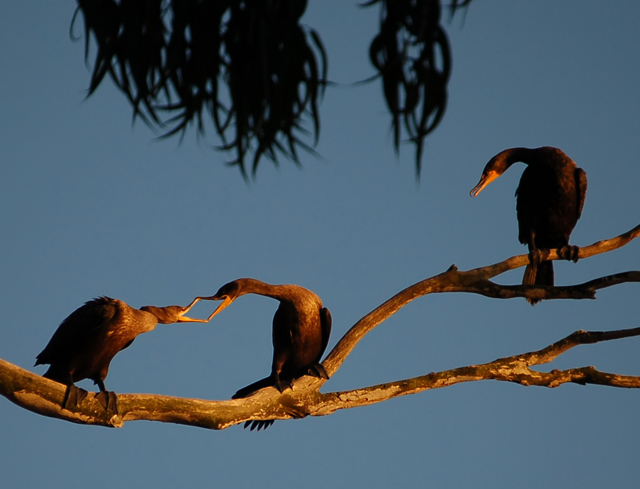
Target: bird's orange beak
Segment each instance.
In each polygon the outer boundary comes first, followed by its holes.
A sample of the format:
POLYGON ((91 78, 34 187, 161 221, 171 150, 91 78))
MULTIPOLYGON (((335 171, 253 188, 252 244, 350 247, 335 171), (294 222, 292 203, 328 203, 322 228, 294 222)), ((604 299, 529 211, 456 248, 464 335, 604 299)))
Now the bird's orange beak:
POLYGON ((479 182, 470 192, 470 197, 476 197, 483 189, 500 176, 496 171, 490 171, 483 174, 479 182))
MULTIPOLYGON (((209 317, 207 321, 209 321, 216 315, 233 302, 233 298, 232 298, 228 296, 224 296, 224 300, 223 301, 209 317)), ((220 300, 218 299, 212 299, 215 300, 220 300)))
POLYGON ((202 319, 192 318, 185 316, 189 311, 201 298, 197 296, 189 305, 185 307, 175 306, 169 306, 174 307, 180 310, 177 314, 177 322, 208 322, 208 320, 202 319))
POLYGON ((188 312, 188 309, 178 315, 177 323, 178 322, 201 322, 205 323, 208 322, 208 319, 203 319, 191 318, 186 316, 182 316, 188 312))

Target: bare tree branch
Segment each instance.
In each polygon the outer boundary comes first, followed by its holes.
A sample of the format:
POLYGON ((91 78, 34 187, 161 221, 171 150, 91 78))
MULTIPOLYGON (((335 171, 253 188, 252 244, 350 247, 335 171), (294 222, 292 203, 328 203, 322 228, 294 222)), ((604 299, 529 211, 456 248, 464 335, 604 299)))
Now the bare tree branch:
MULTIPOLYGON (((501 359, 481 365, 474 365, 344 392, 319 393, 324 380, 306 376, 295 381, 294 388, 281 394, 274 389, 264 389, 245 399, 212 401, 147 394, 118 394, 119 415, 105 411, 99 402, 90 395, 74 410, 60 409, 66 386, 40 376, 0 359, 0 394, 21 407, 39 414, 77 423, 121 428, 126 421, 145 420, 176 423, 212 429, 221 429, 250 420, 288 419, 308 415, 318 416, 327 415, 339 409, 346 409, 380 402, 396 397, 470 381, 495 380, 549 387, 556 387, 565 383, 594 384, 628 388, 640 388, 640 377, 601 372, 592 367, 575 368, 563 371, 539 372, 529 367, 548 363, 575 346, 631 337, 640 335, 640 328, 605 332, 578 331, 544 349, 501 359)), ((528 255, 519 255, 496 264, 461 272, 453 266, 445 272, 420 282, 400 292, 357 322, 336 345, 323 364, 329 375, 335 373, 355 346, 366 334, 409 302, 426 294, 448 292, 469 292, 497 298, 530 297, 545 299, 571 298, 575 299, 594 298, 595 290, 623 283, 640 281, 640 272, 632 271, 606 276, 581 284, 563 287, 505 286, 487 280, 506 271, 528 264, 528 255)), ((615 238, 598 242, 580 249, 579 258, 585 258, 624 246, 640 235, 640 225, 628 232, 615 238)), ((548 259, 560 259, 556 250, 549 250, 548 259)))
POLYGON ((566 370, 553 370, 549 373, 532 370, 530 366, 548 363, 575 346, 636 336, 640 336, 640 328, 607 332, 589 332, 580 330, 541 350, 495 360, 486 364, 463 367, 404 380, 354 390, 321 395, 326 397, 325 403, 313 406, 318 410, 310 414, 317 415, 329 414, 337 409, 344 409, 381 402, 399 396, 413 394, 427 390, 446 387, 459 383, 483 380, 496 380, 516 383, 526 386, 539 386, 553 388, 565 383, 594 384, 616 387, 633 388, 640 388, 640 377, 619 375, 601 372, 591 366, 566 370))
POLYGON ((66 388, 62 385, 0 360, 0 393, 13 402, 36 413, 78 423, 120 427, 127 421, 140 420, 169 422, 213 429, 222 429, 245 421, 267 419, 288 419, 296 416, 291 412, 301 412, 315 416, 328 415, 340 409, 348 409, 382 402, 392 398, 450 386, 458 383, 485 380, 507 381, 527 386, 557 387, 563 383, 594 384, 616 387, 640 388, 640 377, 601 372, 591 366, 560 371, 542 372, 532 370, 530 366, 548 363, 575 346, 613 340, 640 335, 640 328, 607 332, 594 332, 578 331, 541 350, 496 360, 486 364, 469 366, 344 392, 321 393, 314 388, 315 380, 305 377, 296 382, 294 390, 280 394, 271 389, 266 389, 247 399, 223 401, 212 401, 143 394, 119 394, 119 416, 109 416, 99 403, 90 396, 77 408, 72 411, 59 408, 66 388))
MULTIPOLYGON (((524 297, 540 299, 573 299, 594 298, 596 289, 627 281, 638 281, 640 272, 628 272, 600 278, 580 285, 560 287, 546 287, 526 285, 502 286, 488 280, 507 271, 526 266, 529 262, 529 255, 519 255, 495 264, 466 271, 460 271, 453 265, 445 272, 417 283, 400 292, 357 322, 342 338, 323 362, 325 369, 330 376, 334 374, 359 341, 369 332, 408 303, 417 298, 432 293, 455 292, 466 292, 479 294, 494 298, 503 298, 524 297)), ((627 244, 640 235, 640 224, 630 231, 612 239, 600 241, 589 246, 579 248, 579 258, 585 258, 617 249, 627 244)), ((548 255, 543 251, 542 259, 555 260, 561 259, 556 250, 548 250, 548 255)))

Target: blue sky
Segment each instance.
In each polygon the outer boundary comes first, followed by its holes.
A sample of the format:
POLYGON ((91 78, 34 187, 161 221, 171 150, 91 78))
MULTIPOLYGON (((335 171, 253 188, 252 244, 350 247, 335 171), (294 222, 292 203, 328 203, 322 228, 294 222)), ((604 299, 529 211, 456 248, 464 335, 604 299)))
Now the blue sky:
MULTIPOLYGON (((403 288, 455 265, 465 269, 491 264, 527 250, 517 242, 514 194, 523 166, 515 166, 474 200, 468 195, 489 158, 506 147, 553 145, 565 150, 588 174, 589 188, 584 213, 572 236, 572 244, 585 245, 623 233, 640 223, 639 169, 640 55, 638 1, 474 2, 466 13, 445 24, 454 51, 449 106, 441 126, 426 141, 422 181, 415 182, 412 147, 404 146, 396 159, 380 85, 348 86, 372 74, 366 51, 377 26, 378 12, 343 0, 311 1, 304 21, 320 32, 329 54, 329 78, 344 85, 329 89, 321 106, 321 160, 301 153, 303 169, 283 160, 278 169, 265 160, 248 186, 236 170, 222 166, 226 159, 190 133, 180 146, 176 140, 159 141, 141 122, 131 127, 130 107, 109 82, 85 101, 90 73, 83 63, 83 44, 67 36, 75 2, 5 2, 0 5, 0 142, 0 289, 4 314, 0 330, 0 358, 42 374, 32 363, 62 319, 89 298, 106 294, 136 306, 186 304, 196 295, 212 294, 224 283, 245 275, 273 283, 298 283, 316 292, 332 312, 334 323, 330 349, 355 321, 403 288)), ((0 398, 0 469, 5 487, 111 487, 115 484, 146 487, 278 487, 289 483, 304 487, 503 487, 636 488, 640 398, 639 392, 602 387, 565 385, 553 390, 486 381, 428 392, 324 417, 278 423, 259 435, 234 427, 221 432, 137 421, 116 430, 82 426, 37 416, 0 398)), ((523 300, 500 301, 464 294, 428 296, 415 301, 373 331, 360 344, 322 391, 349 389, 491 360, 544 347, 578 329, 604 330, 638 326, 638 286, 629 284, 599 292, 597 301, 546 302, 532 308, 523 300)), ((161 325, 114 359, 106 385, 119 393, 142 392, 221 400, 270 371, 270 321, 278 304, 264 297, 244 296, 209 324, 161 325)), ((547 368, 594 366, 605 371, 639 376, 638 338, 573 349, 547 368)), ((638 242, 623 249, 577 263, 556 264, 558 284, 578 283, 603 275, 638 268, 638 242)), ((519 283, 522 270, 501 277, 500 283, 519 283)), ((202 304, 196 314, 208 315, 212 305, 202 304)))

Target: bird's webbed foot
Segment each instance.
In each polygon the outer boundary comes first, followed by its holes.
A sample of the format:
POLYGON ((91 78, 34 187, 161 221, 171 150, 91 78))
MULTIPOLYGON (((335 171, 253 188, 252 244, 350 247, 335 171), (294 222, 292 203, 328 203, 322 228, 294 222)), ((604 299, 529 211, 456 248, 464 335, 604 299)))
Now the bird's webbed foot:
POLYGON ((69 410, 69 406, 78 407, 80 404, 88 394, 87 391, 72 384, 68 385, 63 399, 62 408, 69 410))
POLYGON ((285 381, 281 379, 278 378, 274 383, 274 387, 281 393, 283 393, 288 387, 288 389, 292 389, 292 382, 290 381, 285 381))
POLYGON ((116 393, 112 391, 108 391, 104 390, 96 394, 95 397, 100 403, 106 411, 112 411, 117 414, 118 412, 118 405, 116 393))
POLYGON ((325 369, 320 363, 316 363, 316 364, 310 366, 307 372, 308 375, 328 380, 330 378, 325 369))
POLYGON ((580 247, 573 245, 568 245, 563 247, 558 250, 558 255, 563 259, 570 261, 577 262, 579 258, 579 253, 580 247))

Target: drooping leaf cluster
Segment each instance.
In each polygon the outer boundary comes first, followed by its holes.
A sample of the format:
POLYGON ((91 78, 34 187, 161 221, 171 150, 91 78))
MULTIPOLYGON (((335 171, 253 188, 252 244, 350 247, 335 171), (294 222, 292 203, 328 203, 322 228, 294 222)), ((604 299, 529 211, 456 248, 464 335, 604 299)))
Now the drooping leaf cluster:
POLYGON ((297 163, 297 147, 310 148, 299 135, 313 133, 314 144, 319 136, 318 104, 326 84, 327 61, 322 43, 317 33, 299 24, 308 0, 78 0, 78 10, 84 18, 85 60, 90 56, 89 40, 92 36, 97 44, 89 90, 91 95, 107 75, 126 96, 132 106, 134 119, 139 117, 149 124, 164 128, 166 136, 184 132, 194 122, 201 133, 209 119, 222 142, 221 149, 236 153, 231 165, 237 165, 246 178, 245 158, 249 150, 253 152, 253 173, 263 155, 276 162, 278 150, 297 163), (304 116, 311 118, 312 130, 304 129, 304 116))
MULTIPOLYGON (((437 127, 444 114, 447 100, 447 86, 451 69, 451 59, 449 43, 445 32, 440 23, 441 11, 440 0, 372 0, 362 5, 367 6, 381 3, 380 30, 370 44, 370 59, 382 79, 384 97, 391 113, 395 149, 399 151, 403 125, 408 135, 408 139, 416 146, 416 172, 420 174, 424 138, 437 127)), ((451 12, 468 4, 470 0, 453 1, 451 12)))
MULTIPOLYGON (((74 22, 79 11, 84 19, 85 61, 94 53, 89 95, 95 92, 107 75, 125 95, 133 108, 133 116, 162 129, 164 137, 185 133, 194 124, 202 135, 207 125, 211 125, 220 139, 219 149, 234 154, 229 164, 238 166, 246 179, 247 173, 245 162, 248 152, 253 154, 252 170, 254 174, 263 155, 277 164, 279 153, 298 163, 297 147, 312 151, 309 139, 316 145, 319 135, 320 123, 318 105, 327 84, 327 58, 319 35, 312 29, 303 27, 299 22, 307 7, 307 0, 79 0, 74 22), (90 38, 95 39, 96 49, 90 50, 90 38)), ((369 56, 382 81, 384 95, 391 114, 395 148, 398 152, 403 131, 416 148, 416 171, 420 174, 424 139, 440 123, 445 111, 451 63, 449 44, 440 22, 442 0, 370 0, 362 6, 381 4, 380 32, 371 43, 369 56)), ((472 0, 450 0, 449 7, 451 14, 469 5, 472 0)))

